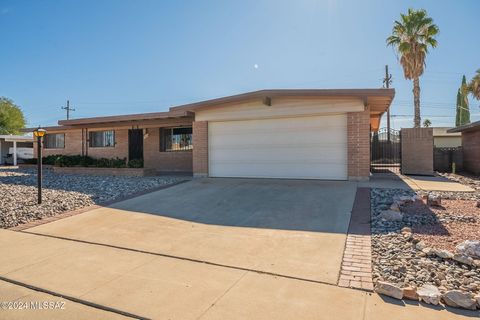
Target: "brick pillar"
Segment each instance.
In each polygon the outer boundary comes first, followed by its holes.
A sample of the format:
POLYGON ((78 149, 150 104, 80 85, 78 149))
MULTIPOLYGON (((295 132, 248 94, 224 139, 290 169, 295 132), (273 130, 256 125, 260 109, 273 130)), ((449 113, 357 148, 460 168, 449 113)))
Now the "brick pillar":
POLYGON ((368 109, 362 112, 356 112, 348 113, 347 118, 348 144, 348 180, 361 181, 368 180, 370 173, 370 113, 368 109))
POLYGON ((402 174, 410 174, 433 175, 433 128, 402 128, 401 132, 402 174))
POLYGON ((194 121, 193 124, 193 173, 194 177, 204 177, 208 176, 208 121, 194 121))

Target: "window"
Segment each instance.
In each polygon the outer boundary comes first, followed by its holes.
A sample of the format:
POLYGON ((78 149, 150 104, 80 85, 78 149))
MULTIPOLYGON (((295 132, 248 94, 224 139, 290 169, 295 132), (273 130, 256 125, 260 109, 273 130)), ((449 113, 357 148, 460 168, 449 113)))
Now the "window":
POLYGON ((89 147, 114 147, 115 145, 115 137, 113 129, 108 131, 103 131, 89 132, 89 147))
POLYGON ((49 149, 60 149, 65 147, 65 134, 61 133, 56 133, 58 134, 46 134, 44 138, 44 148, 49 149))
POLYGON ((193 149, 192 140, 192 127, 183 127, 179 128, 160 128, 160 151, 164 152, 177 151, 187 151, 193 149))

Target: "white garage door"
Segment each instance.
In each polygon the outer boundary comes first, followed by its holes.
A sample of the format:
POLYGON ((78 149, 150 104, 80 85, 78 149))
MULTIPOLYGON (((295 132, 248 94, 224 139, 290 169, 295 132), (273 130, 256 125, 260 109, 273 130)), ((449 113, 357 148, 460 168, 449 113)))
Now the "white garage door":
POLYGON ((276 178, 327 179, 343 180, 347 179, 347 123, 346 114, 338 115, 257 120, 209 122, 209 176, 214 177, 243 177, 276 178))

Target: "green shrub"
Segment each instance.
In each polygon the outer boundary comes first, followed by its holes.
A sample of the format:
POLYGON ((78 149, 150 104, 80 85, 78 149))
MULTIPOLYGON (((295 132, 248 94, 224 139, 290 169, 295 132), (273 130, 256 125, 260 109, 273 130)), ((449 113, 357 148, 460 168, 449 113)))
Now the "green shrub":
POLYGON ((22 161, 26 164, 37 164, 37 159, 35 158, 31 158, 33 159, 25 159, 22 161))
MULTIPOLYGON (((60 167, 71 167, 75 166, 88 167, 93 166, 97 167, 114 168, 122 168, 127 167, 127 163, 126 158, 121 159, 117 157, 112 159, 104 158, 96 159, 88 156, 74 155, 71 156, 67 155, 51 155, 42 158, 42 163, 46 165, 52 165, 60 167)), ((38 159, 28 159, 25 163, 32 164, 36 164, 38 159)), ((143 167, 143 160, 141 164, 143 167)))
POLYGON ((143 159, 133 159, 128 162, 128 167, 131 168, 143 168, 144 164, 144 163, 143 159))
POLYGON ((121 159, 117 157, 117 158, 112 159, 104 158, 96 159, 95 167, 117 168, 122 168, 126 167, 126 158, 121 159))

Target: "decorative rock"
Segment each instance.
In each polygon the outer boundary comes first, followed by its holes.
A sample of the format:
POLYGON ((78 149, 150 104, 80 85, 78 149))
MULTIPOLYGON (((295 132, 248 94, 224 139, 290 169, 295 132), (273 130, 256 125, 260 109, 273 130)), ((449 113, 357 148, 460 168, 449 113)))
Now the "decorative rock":
POLYGON ((480 200, 478 200, 476 206, 478 208, 480 208, 480 200))
POLYGON ((429 247, 427 247, 421 250, 421 251, 427 255, 430 256, 435 255, 435 250, 429 247))
POLYGON ((390 206, 390 210, 400 212, 400 208, 398 203, 394 203, 390 206))
POLYGON ((473 310, 477 309, 476 308, 477 301, 474 299, 472 299, 470 294, 467 294, 462 292, 458 290, 452 290, 447 292, 442 296, 442 300, 444 301, 446 305, 453 307, 460 307, 466 309, 473 310))
POLYGON ((440 302, 441 294, 437 287, 429 284, 425 284, 417 290, 417 293, 419 297, 420 301, 423 301, 428 304, 438 305, 440 302))
POLYGON ((401 233, 412 233, 412 229, 409 227, 404 227, 401 229, 401 233))
POLYGON ((445 259, 452 259, 454 256, 455 255, 447 250, 439 249, 434 249, 434 253, 439 257, 445 259))
POLYGON ((480 309, 480 294, 478 295, 477 295, 474 297, 477 303, 478 308, 480 309))
POLYGON ((401 212, 390 210, 385 210, 380 213, 380 218, 385 220, 388 221, 402 221, 403 217, 403 215, 401 212))
POLYGON ((377 281, 375 288, 375 292, 398 299, 402 299, 403 295, 403 290, 400 288, 390 283, 381 281, 377 281))
POLYGON ((412 287, 407 287, 403 288, 403 298, 406 299, 417 301, 419 300, 419 296, 418 296, 416 288, 412 287))
POLYGON ((417 250, 422 250, 427 247, 426 246, 425 242, 421 241, 419 242, 415 245, 415 246, 417 250))
POLYGON ((104 176, 65 174, 56 173, 46 167, 43 173, 43 201, 42 205, 37 205, 36 174, 36 168, 5 168, 0 170, 0 228, 7 228, 16 226, 21 223, 57 215, 68 211, 114 200, 130 194, 155 188, 188 179, 184 177, 166 176, 139 177, 125 176, 104 176))
POLYGON ((441 197, 438 195, 429 194, 427 198, 427 204, 430 206, 441 206, 441 197))
POLYGON ((457 253, 455 253, 452 259, 463 264, 469 265, 473 265, 474 261, 473 258, 470 257, 466 255, 457 253))
POLYGON ((414 197, 406 196, 401 196, 397 199, 399 199, 399 201, 406 203, 415 201, 415 195, 414 197))
POLYGON ((478 240, 467 240, 456 246, 457 253, 458 252, 464 254, 473 258, 480 258, 480 241, 478 240))

